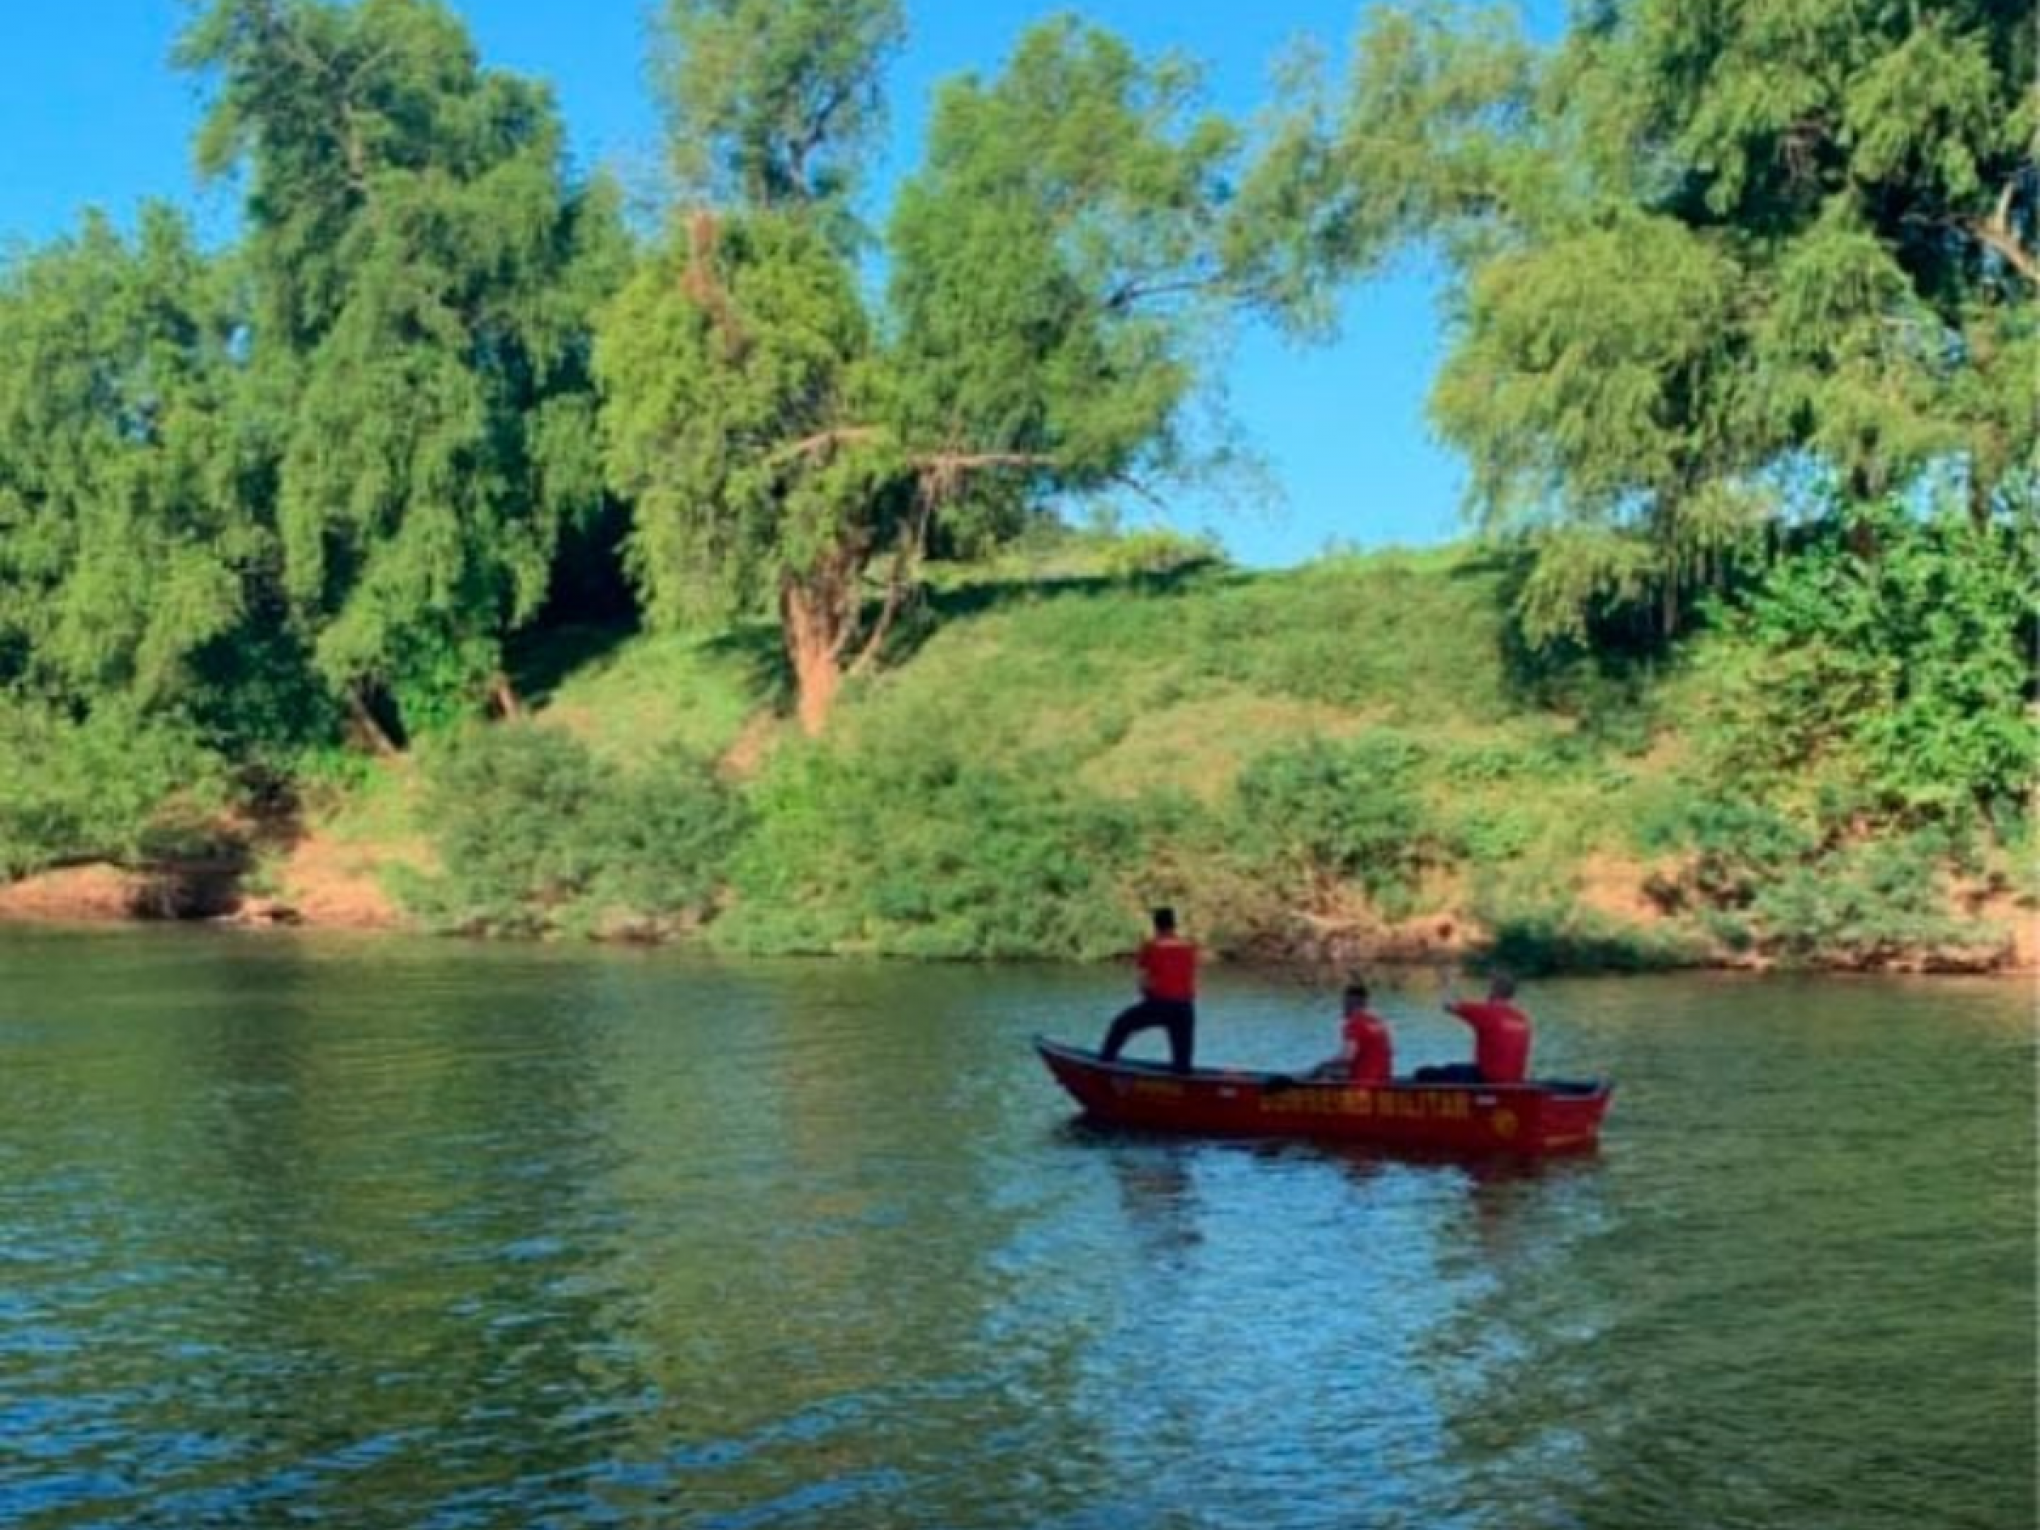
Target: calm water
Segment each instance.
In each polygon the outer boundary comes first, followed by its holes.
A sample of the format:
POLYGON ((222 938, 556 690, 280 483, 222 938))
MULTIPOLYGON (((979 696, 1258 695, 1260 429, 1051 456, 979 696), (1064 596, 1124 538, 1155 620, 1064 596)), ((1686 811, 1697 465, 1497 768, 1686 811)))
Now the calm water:
MULTIPOLYGON (((1537 1170, 1385 1160, 1326 1150, 1101 1136, 1080 1129, 1024 1044, 1036 1029, 1089 1039, 1122 996, 1112 971, 821 964, 720 965, 682 956, 252 935, 0 933, 0 1522, 12 1526, 1357 1527, 2029 1530, 2035 1515, 2033 996, 2020 984, 1690 978, 1535 984, 1541 1070, 1614 1073, 1620 1087, 1599 1156, 1537 1170)), ((1270 980, 1221 975, 1203 1011, 1207 1059, 1290 1066, 1333 1049, 1328 1002, 1270 980)), ((1386 996, 1405 1066, 1459 1055, 1460 1030, 1420 990, 1386 996)))

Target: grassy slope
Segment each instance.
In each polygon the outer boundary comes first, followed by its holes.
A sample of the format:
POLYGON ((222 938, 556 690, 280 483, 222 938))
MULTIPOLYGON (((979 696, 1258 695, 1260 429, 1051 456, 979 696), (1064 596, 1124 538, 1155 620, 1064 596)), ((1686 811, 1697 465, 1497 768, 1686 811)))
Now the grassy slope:
MULTIPOLYGON (((856 749, 878 735, 942 736, 974 753, 1066 773, 1102 794, 1175 787, 1210 803, 1222 799, 1244 762, 1274 747, 1316 734, 1340 737, 1390 727, 1421 745, 1432 764, 1431 804, 1440 820, 1483 847, 1484 890, 1514 905, 1569 904, 1579 895, 1629 910, 1641 905, 1632 826, 1669 787, 1664 770, 1679 742, 1650 726, 1652 694, 1618 699, 1604 687, 1587 718, 1534 699, 1526 682, 1512 679, 1504 648, 1502 569, 1463 549, 1336 559, 1277 574, 1202 573, 1172 585, 1079 580, 1023 592, 944 622, 920 653, 855 694, 839 719, 839 745, 856 749)), ((1461 883, 1435 889, 1442 905, 1462 913, 1475 890, 1461 883)))
MULTIPOLYGON (((940 571, 928 608, 879 673, 846 686, 826 740, 811 746, 789 724, 775 634, 764 626, 708 637, 556 631, 526 656, 517 679, 545 725, 562 727, 626 770, 673 746, 722 760, 765 817, 734 910, 714 931, 742 948, 992 955, 984 923, 1015 930, 1013 952, 1070 951, 1113 940, 1151 895, 1183 900, 1208 935, 1232 912, 1244 950, 1275 925, 1378 955, 1499 938, 1523 959, 1577 965, 1657 959, 1693 948, 1697 925, 1667 923, 1648 896, 1647 829, 1684 799, 1682 732, 1700 674, 1529 673, 1506 642, 1507 568, 1466 547, 1328 559, 1302 569, 1260 575, 1210 568, 1164 577, 1107 576, 1070 557, 1013 571, 940 571), (1428 871, 1402 921, 1384 919, 1352 886, 1321 887, 1300 908, 1222 844, 1240 770, 1266 752, 1313 738, 1346 739, 1390 729, 1419 755, 1427 816, 1455 848, 1451 865, 1428 871), (1126 859, 1092 820, 1067 821, 1071 802, 1122 803, 1142 823, 1173 795, 1198 803, 1203 824, 1126 859), (1059 913, 1013 883, 1065 882, 1059 913)), ((416 810, 419 767, 431 770, 430 742, 416 760, 328 798, 311 837, 342 870, 429 858, 429 835, 416 810)))
MULTIPOLYGON (((1528 696, 1511 678, 1503 645, 1501 569, 1462 549, 1332 559, 1300 570, 1264 575, 1209 569, 1169 578, 1111 578, 1068 571, 1049 577, 954 582, 936 593, 917 645, 845 693, 824 748, 851 756, 928 738, 956 756, 1073 782, 1105 798, 1127 798, 1159 788, 1220 804, 1246 761, 1286 742, 1390 727, 1420 745, 1431 765, 1431 805, 1441 821, 1481 850, 1478 890, 1461 875, 1427 889, 1428 911, 1464 919, 1471 901, 1560 910, 1581 897, 1628 909, 1638 880, 1627 829, 1662 784, 1661 762, 1677 748, 1648 729, 1646 705, 1601 697, 1596 726, 1528 696)), ((636 637, 604 650, 581 634, 561 638, 540 715, 624 763, 640 762, 668 740, 731 759, 748 774, 768 748, 805 748, 776 716, 769 633, 718 638, 636 637)))

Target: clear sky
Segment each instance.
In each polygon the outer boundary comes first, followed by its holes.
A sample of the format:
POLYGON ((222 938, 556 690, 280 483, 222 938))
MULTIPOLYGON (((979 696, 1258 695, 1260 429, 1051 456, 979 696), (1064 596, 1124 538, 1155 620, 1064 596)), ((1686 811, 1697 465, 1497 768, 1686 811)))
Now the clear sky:
MULTIPOLYGON (((1305 349, 1251 329, 1242 334, 1225 381, 1231 411, 1268 467, 1274 498, 1225 500, 1207 494, 1173 500, 1167 518, 1181 530, 1215 533, 1241 562, 1283 567, 1337 545, 1431 544, 1458 534, 1463 468, 1428 431, 1422 405, 1442 349, 1433 287, 1415 268, 1353 291, 1337 341, 1305 349)), ((168 66, 169 49, 189 10, 186 0, 0 0, 0 57, 8 62, 8 87, 0 95, 0 239, 39 241, 63 232, 89 204, 126 221, 147 196, 184 204, 209 233, 230 233, 237 212, 233 189, 197 183, 190 146, 201 104, 197 82, 168 66)), ((1268 66, 1288 42, 1305 33, 1321 39, 1342 71, 1359 11, 1358 0, 1098 0, 1067 6, 1013 0, 906 0, 911 39, 891 78, 892 141, 879 183, 912 170, 932 87, 959 71, 994 74, 1026 24, 1058 9, 1074 9, 1118 33, 1144 53, 1175 48, 1207 65, 1214 106, 1241 115, 1269 102, 1268 66)), ((556 92, 577 164, 605 164, 639 185, 658 161, 658 120, 644 80, 647 0, 453 0, 488 63, 547 80, 556 92)), ((1128 506, 1130 520, 1154 519, 1152 507, 1128 506)))

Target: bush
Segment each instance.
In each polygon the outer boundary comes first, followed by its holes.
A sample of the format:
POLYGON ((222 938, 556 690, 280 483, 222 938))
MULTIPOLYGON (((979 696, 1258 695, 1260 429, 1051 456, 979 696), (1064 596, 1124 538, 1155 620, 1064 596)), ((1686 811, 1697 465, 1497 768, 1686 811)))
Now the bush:
POLYGON ((1923 519, 1889 505, 1830 521, 1737 601, 1714 612, 1722 634, 1702 653, 1702 674, 1712 685, 1698 725, 1710 785, 1776 799, 1814 782, 1853 793, 1892 824, 1969 823, 2031 790, 2040 740, 2029 706, 2034 694, 2035 558, 2031 527, 1978 526, 1958 512, 1923 519))
POLYGON ((1115 578, 1151 577, 1180 573, 1199 568, 1221 566, 1225 560, 1222 548, 1208 536, 1189 536, 1163 527, 1126 533, 1106 541, 1099 560, 1104 573, 1115 578))
POLYGON ((151 718, 121 703, 105 703, 81 717, 38 703, 19 699, 0 702, 0 801, 0 873, 13 878, 56 864, 96 858, 126 863, 212 853, 219 848, 219 820, 229 798, 223 762, 199 741, 196 730, 173 718, 151 718))
POLYGON ((1243 770, 1236 787, 1240 843, 1264 858, 1277 873, 1305 883, 1334 879, 1358 883, 1388 918, 1407 915, 1423 867, 1446 859, 1447 850, 1416 787, 1424 751, 1404 735, 1383 729, 1344 743, 1318 739, 1264 753, 1243 770))
POLYGON ((714 932, 719 943, 751 952, 846 952, 960 959, 1043 957, 1094 958, 1124 947, 1136 930, 1121 880, 1142 864, 1149 813, 1143 808, 1088 797, 1067 786, 1063 771, 960 760, 936 738, 918 737, 852 754, 820 747, 779 756, 753 792, 757 827, 733 865, 734 907, 714 932))
POLYGON ((1865 967, 1915 961, 1922 953, 1989 952, 2004 944, 2004 933, 1950 916, 1942 870, 1955 855, 1944 834, 1930 830, 1899 838, 1838 848, 1792 868, 1759 890, 1749 907, 1751 922, 1771 950, 1790 961, 1841 959, 1865 967))
POLYGON ((710 910, 741 822, 739 804, 704 761, 673 751, 634 773, 598 760, 578 740, 558 730, 529 723, 507 723, 457 734, 425 759, 424 811, 443 871, 436 877, 412 876, 398 889, 406 904, 433 924, 475 933, 661 933, 701 918, 710 910))
POLYGON ((1456 815, 1452 836, 1455 848, 1476 865, 1491 865, 1518 859, 1539 840, 1542 829, 1538 813, 1520 802, 1493 806, 1479 806, 1463 809, 1456 815))
POLYGON ((1687 800, 1652 826, 1654 848, 1685 851, 1690 857, 1673 888, 1712 936, 1730 949, 1760 953, 1793 962, 1834 962, 1873 967, 1915 960, 1925 953, 1996 950, 2003 935, 1955 917, 1949 912, 1949 875, 1980 869, 1975 847, 1965 835, 1942 825, 1866 839, 1840 814, 1811 824, 1747 798, 1687 800))

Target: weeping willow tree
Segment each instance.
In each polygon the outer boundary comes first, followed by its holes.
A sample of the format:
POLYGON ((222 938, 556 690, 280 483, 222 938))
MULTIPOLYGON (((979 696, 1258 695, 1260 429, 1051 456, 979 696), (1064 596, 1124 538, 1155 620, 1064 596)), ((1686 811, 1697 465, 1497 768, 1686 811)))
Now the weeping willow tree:
POLYGON ((1595 0, 1554 47, 1534 46, 1504 13, 1432 5, 1370 13, 1346 85, 1302 105, 1262 177, 1312 201, 1313 257, 1340 271, 1363 269, 1412 240, 1436 249, 1448 270, 1451 346, 1430 402, 1439 430, 1470 459, 1474 506, 1486 529, 1524 537, 1537 552, 1519 614, 1535 640, 1579 634, 1595 611, 1652 599, 1673 620, 1683 593, 1803 509, 1860 506, 1943 479, 1980 521, 2032 512, 2040 175, 2035 172, 2035 40, 2029 8, 1975 0, 1924 8, 1864 0, 1694 5, 1680 0, 1595 0))
POLYGON ((212 94, 198 149, 204 169, 246 175, 246 259, 251 294, 243 429, 271 461, 283 591, 319 671, 368 737, 387 744, 407 728, 471 707, 500 676, 503 640, 541 606, 562 525, 599 495, 587 367, 587 317, 618 249, 604 193, 566 183, 560 127, 545 88, 481 65, 460 22, 432 0, 210 0, 181 39, 180 62, 205 76, 212 94))

